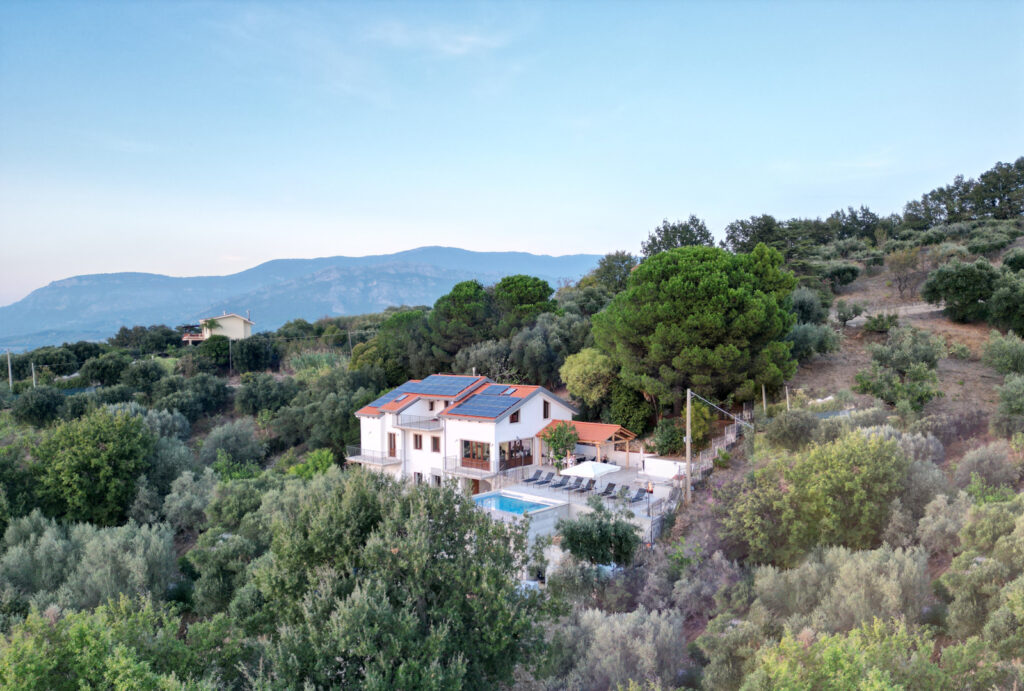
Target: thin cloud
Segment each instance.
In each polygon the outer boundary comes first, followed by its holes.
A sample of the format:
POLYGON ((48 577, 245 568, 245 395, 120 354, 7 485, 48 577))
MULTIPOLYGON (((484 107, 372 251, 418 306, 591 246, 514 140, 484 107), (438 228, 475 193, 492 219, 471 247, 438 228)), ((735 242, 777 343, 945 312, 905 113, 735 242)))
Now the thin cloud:
POLYGON ((379 25, 370 31, 368 36, 370 40, 393 48, 407 50, 417 50, 447 57, 462 57, 491 51, 504 46, 506 42, 503 38, 479 31, 437 26, 419 28, 400 22, 387 22, 379 25))

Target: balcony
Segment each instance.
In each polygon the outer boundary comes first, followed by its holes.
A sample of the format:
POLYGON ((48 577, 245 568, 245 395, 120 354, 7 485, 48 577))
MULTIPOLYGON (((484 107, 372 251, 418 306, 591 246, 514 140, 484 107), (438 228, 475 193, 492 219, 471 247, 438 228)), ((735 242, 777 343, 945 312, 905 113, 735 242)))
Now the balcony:
POLYGON ((434 416, 398 415, 395 423, 395 427, 402 428, 429 431, 437 431, 441 429, 442 423, 440 419, 434 416))
POLYGON ((367 450, 363 449, 359 446, 349 446, 346 450, 346 460, 361 463, 368 465, 383 466, 393 465, 401 463, 401 459, 396 457, 390 456, 383 452, 375 450, 367 450))
POLYGON ((446 474, 462 477, 477 479, 489 478, 497 474, 491 470, 490 461, 483 461, 476 459, 464 458, 461 456, 446 456, 444 460, 444 470, 446 474))

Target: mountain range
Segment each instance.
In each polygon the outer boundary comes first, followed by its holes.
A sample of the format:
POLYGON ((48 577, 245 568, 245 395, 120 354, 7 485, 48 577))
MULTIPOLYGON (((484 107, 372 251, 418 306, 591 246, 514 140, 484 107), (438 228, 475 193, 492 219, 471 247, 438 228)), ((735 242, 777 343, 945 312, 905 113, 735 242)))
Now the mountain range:
POLYGON ((456 248, 429 246, 385 255, 272 260, 241 272, 222 276, 173 277, 159 274, 123 273, 82 275, 55 281, 0 309, 0 348, 19 350, 79 340, 103 340, 113 335, 121 326, 197 323, 200 318, 231 312, 252 316, 255 331, 274 330, 295 317, 313 320, 323 317, 377 312, 394 305, 429 305, 462 280, 476 279, 487 286, 510 274, 527 274, 546 279, 553 286, 579 278, 595 267, 601 255, 582 254, 555 256, 515 252, 475 252, 456 248))

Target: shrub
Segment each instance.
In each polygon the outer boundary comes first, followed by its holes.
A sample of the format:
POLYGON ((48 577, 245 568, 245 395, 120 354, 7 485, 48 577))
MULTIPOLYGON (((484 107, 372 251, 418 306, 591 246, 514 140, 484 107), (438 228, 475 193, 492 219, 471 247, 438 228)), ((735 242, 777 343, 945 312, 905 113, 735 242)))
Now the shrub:
POLYGON ((235 397, 235 407, 238 412, 249 415, 255 415, 264 410, 275 412, 290 403, 298 393, 299 389, 297 382, 289 377, 279 382, 272 375, 247 373, 242 375, 242 387, 237 390, 235 397))
POLYGON ((109 525, 122 521, 135 493, 135 481, 144 469, 156 439, 144 426, 141 419, 122 414, 113 415, 105 409, 100 409, 78 420, 62 423, 48 433, 34 450, 40 495, 53 511, 73 521, 88 521, 101 525, 109 525))
POLYGON ((596 564, 616 564, 626 566, 630 565, 640 544, 640 539, 637 527, 628 520, 625 515, 616 515, 609 511, 599 498, 592 497, 588 502, 591 511, 574 520, 560 519, 557 525, 557 530, 562 536, 562 546, 575 557, 596 564))
POLYGON ((1011 329, 1019 333, 1024 333, 1024 309, 1020 309, 1024 301, 1024 274, 1017 274, 1005 273, 995 282, 994 291, 988 302, 988 321, 995 326, 1006 329, 1011 329))
POLYGON ((992 254, 1002 249, 1011 243, 1012 239, 1006 234, 994 231, 980 231, 973 234, 967 244, 967 249, 971 254, 982 255, 992 254))
POLYGON ((183 471, 196 469, 196 461, 192 453, 183 442, 175 437, 160 437, 156 439, 151 453, 148 457, 144 471, 150 484, 159 497, 163 497, 170 489, 171 484, 183 471))
POLYGON ((738 485, 728 486, 719 493, 719 511, 722 522, 722 536, 739 554, 746 554, 753 563, 793 564, 814 544, 833 544, 861 548, 869 547, 879 536, 888 521, 890 503, 903 489, 909 462, 896 442, 857 431, 829 444, 814 447, 791 461, 778 460, 754 472, 738 485))
POLYGON ((0 588, 17 602, 45 607, 52 604, 68 608, 94 607, 122 593, 148 595, 162 597, 175 567, 173 534, 165 525, 140 526, 132 522, 120 527, 98 528, 90 524, 62 525, 35 510, 28 516, 12 521, 2 541, 6 550, 0 558, 0 588))
POLYGON ((816 354, 824 354, 838 350, 839 346, 839 335, 831 328, 823 324, 800 323, 795 325, 787 335, 785 340, 791 343, 791 355, 799 361, 804 362, 809 360, 816 354))
POLYGON ((959 546, 959 534, 966 522, 971 504, 969 496, 961 492, 953 498, 945 494, 938 495, 928 503, 918 524, 916 533, 919 541, 930 553, 951 552, 959 546))
POLYGON ((958 343, 954 343, 948 346, 948 353, 950 357, 963 360, 968 360, 972 358, 972 351, 966 344, 958 343))
POLYGON ((846 327, 847 323, 864 312, 864 306, 859 303, 848 303, 844 300, 838 300, 836 303, 836 319, 842 327, 846 327))
POLYGON ((56 388, 45 387, 32 388, 15 399, 12 408, 12 416, 19 422, 37 427, 43 427, 57 419, 64 404, 64 397, 56 388))
POLYGON ((912 432, 935 436, 944 444, 948 444, 971 437, 985 422, 986 414, 980 410, 971 410, 955 414, 934 414, 919 419, 912 423, 908 429, 912 432))
POLYGON ((252 421, 247 419, 243 419, 221 425, 213 429, 204 442, 200 454, 200 461, 205 465, 210 465, 218 460, 218 452, 223 451, 231 461, 238 463, 262 463, 265 453, 265 445, 255 437, 255 427, 252 421))
POLYGON ((186 417, 178 411, 158 410, 147 410, 143 419, 146 426, 155 434, 160 437, 175 438, 185 442, 191 434, 191 427, 186 417))
MULTIPOLYGON (((657 454, 662 455, 676 455, 684 452, 686 431, 685 416, 678 418, 664 418, 658 422, 652 436, 653 445, 657 454)), ((711 409, 696 400, 691 403, 691 425, 692 449, 699 449, 709 437, 713 415, 711 409)))
POLYGON ((983 362, 1002 374, 1024 374, 1024 339, 1012 332, 1003 337, 998 331, 992 330, 985 347, 983 357, 983 362))
POLYGON ((133 392, 131 388, 122 384, 118 384, 111 386, 103 386, 96 390, 95 395, 98 403, 107 405, 128 402, 132 400, 133 392))
POLYGON ((1024 375, 1011 374, 1006 376, 1003 385, 997 387, 998 403, 996 412, 991 417, 990 426, 993 433, 1004 437, 1010 437, 1017 433, 1024 432, 1024 375))
POLYGON ((858 265, 851 262, 841 262, 837 261, 827 263, 822 267, 821 274, 824 279, 830 282, 834 287, 843 286, 852 283, 860 275, 860 269, 858 265))
POLYGON ((87 360, 80 369, 80 375, 85 382, 97 383, 103 386, 113 386, 119 382, 125 370, 129 367, 131 360, 124 354, 117 352, 110 352, 87 360))
POLYGON ((607 689, 622 688, 631 680, 640 678, 674 687, 680 665, 679 654, 679 641, 683 634, 683 618, 673 611, 649 612, 642 607, 632 612, 624 613, 606 613, 596 609, 584 610, 579 617, 578 639, 575 643, 579 652, 573 658, 573 668, 567 676, 566 685, 571 688, 607 689), (616 651, 614 655, 607 654, 612 650, 616 651))
POLYGON ((813 414, 805 410, 798 409, 784 412, 773 419, 765 428, 766 437, 771 444, 794 451, 801 449, 810 443, 820 423, 819 419, 813 414))
POLYGON ((1024 271, 1024 248, 1018 248, 1020 247, 1009 250, 1002 258, 1002 266, 1007 268, 1015 272, 1019 272, 1024 271))
POLYGON ((930 579, 927 567, 927 554, 920 548, 905 550, 886 547, 867 551, 855 551, 842 547, 830 547, 813 551, 803 563, 789 570, 781 570, 774 567, 758 567, 754 573, 754 591, 756 598, 751 608, 752 618, 762 611, 766 618, 765 624, 784 621, 788 627, 798 631, 806 627, 819 631, 840 632, 849 630, 876 617, 905 619, 912 622, 917 620, 930 596, 930 579))
POLYGON ((163 502, 163 513, 169 523, 178 533, 203 527, 206 520, 205 511, 211 500, 217 481, 216 474, 208 467, 198 476, 190 471, 184 471, 172 484, 170 490, 163 502))
POLYGON ((792 308, 799 324, 823 324, 827 318, 828 313, 819 296, 815 291, 802 287, 795 290, 790 297, 792 308))
POLYGON ((898 323, 898 314, 879 313, 879 314, 868 316, 863 327, 865 331, 884 333, 895 327, 898 323))
POLYGON ((962 322, 984 321, 988 315, 987 302, 993 294, 999 273, 990 263, 982 259, 978 259, 972 265, 955 260, 931 272, 922 287, 921 294, 926 301, 933 304, 944 303, 946 314, 955 321, 962 322))
POLYGON ((129 365, 123 372, 120 378, 120 383, 124 384, 136 391, 140 391, 149 394, 156 383, 166 375, 164 368, 156 360, 140 360, 129 365))
POLYGON ((967 453, 956 467, 954 479, 956 485, 960 488, 966 488, 971 482, 972 476, 976 475, 987 484, 992 486, 1009 485, 1015 485, 1019 477, 1019 468, 1009 457, 1010 450, 1007 442, 996 442, 980 448, 975 449, 967 453))
POLYGON ((310 479, 315 475, 323 473, 335 465, 335 459, 333 453, 328 449, 317 449, 308 453, 302 462, 292 466, 287 470, 289 474, 296 475, 305 479, 310 479))

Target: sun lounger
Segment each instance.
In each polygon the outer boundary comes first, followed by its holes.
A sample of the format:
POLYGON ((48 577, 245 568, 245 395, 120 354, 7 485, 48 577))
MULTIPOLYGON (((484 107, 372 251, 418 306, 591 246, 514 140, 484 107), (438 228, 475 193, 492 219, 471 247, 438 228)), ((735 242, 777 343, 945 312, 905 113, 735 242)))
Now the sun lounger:
POLYGON ((568 484, 569 480, 569 476, 563 476, 557 483, 550 485, 550 489, 562 489, 568 484))
POLYGON ((578 493, 586 493, 592 491, 594 487, 595 481, 592 479, 588 479, 584 485, 580 487, 573 490, 578 493))
POLYGON ((538 480, 535 485, 538 486, 549 484, 552 480, 555 474, 554 472, 548 472, 543 480, 538 480))
POLYGON ((603 491, 596 495, 602 497, 607 497, 611 496, 615 491, 616 483, 608 483, 605 487, 603 491))
POLYGON ((541 470, 536 470, 534 475, 531 477, 523 480, 524 483, 530 483, 537 482, 541 478, 543 474, 541 470))
POLYGON ((573 481, 563 489, 567 492, 577 490, 581 486, 583 479, 582 477, 576 477, 573 481))
POLYGON ((645 488, 641 487, 636 492, 636 493, 629 501, 630 504, 635 503, 642 501, 644 497, 647 493, 645 488))

